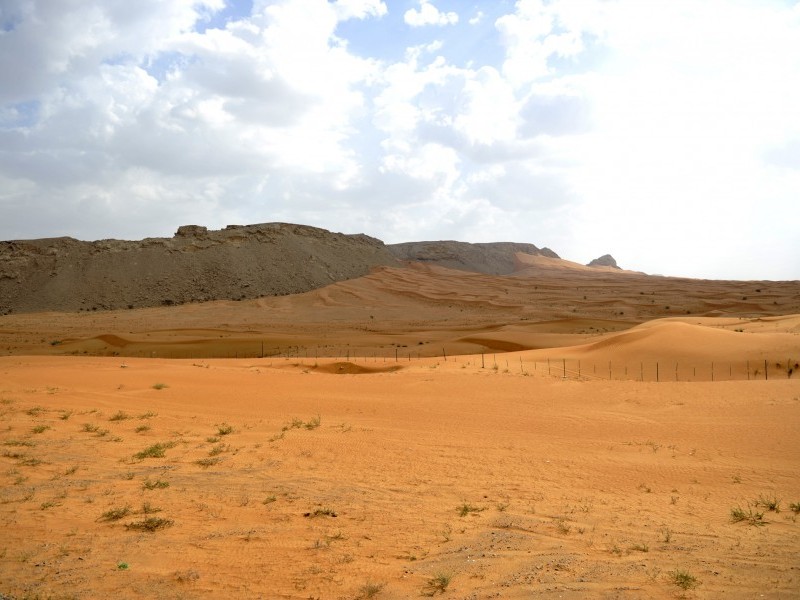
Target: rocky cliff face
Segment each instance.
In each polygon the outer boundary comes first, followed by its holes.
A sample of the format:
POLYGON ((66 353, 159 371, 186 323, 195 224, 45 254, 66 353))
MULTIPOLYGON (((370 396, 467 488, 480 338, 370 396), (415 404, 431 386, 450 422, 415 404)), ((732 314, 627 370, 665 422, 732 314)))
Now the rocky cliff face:
POLYGON ((300 293, 338 281, 366 275, 374 266, 397 264, 396 259, 381 241, 365 235, 346 235, 306 226, 278 223, 230 227, 216 232, 194 225, 181 227, 173 238, 150 238, 139 241, 106 240, 86 242, 66 237, 34 240, 0 242, 0 314, 51 310, 70 311, 133 308, 222 299, 240 299, 300 293))
POLYGON ((527 254, 559 258, 558 254, 547 248, 539 248, 532 244, 507 242, 487 243, 469 243, 453 241, 428 241, 396 244, 386 246, 398 260, 431 263, 449 268, 458 269, 494 275, 507 275, 513 273, 516 269, 515 254, 519 252, 527 254))

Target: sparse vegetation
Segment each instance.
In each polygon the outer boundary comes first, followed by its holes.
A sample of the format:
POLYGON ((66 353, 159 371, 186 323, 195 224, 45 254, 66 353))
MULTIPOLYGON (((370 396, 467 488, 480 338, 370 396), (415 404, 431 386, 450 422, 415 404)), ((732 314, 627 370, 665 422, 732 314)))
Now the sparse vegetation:
POLYGON ((679 569, 677 569, 670 573, 670 578, 673 584, 685 591, 692 589, 698 586, 699 582, 696 577, 692 575, 687 571, 679 569))
POLYGON ((216 456, 230 450, 230 446, 223 444, 218 444, 212 448, 209 452, 209 456, 216 456))
POLYGON ((5 446, 22 447, 33 447, 37 444, 35 442, 28 440, 6 440, 4 443, 5 446))
POLYGON ((143 433, 148 431, 152 428, 148 425, 140 425, 136 427, 134 431, 137 433, 143 433))
POLYGON ((126 505, 126 506, 119 508, 113 508, 106 511, 102 513, 98 520, 107 522, 116 521, 122 519, 130 514, 130 507, 126 505))
POLYGON ((50 429, 51 428, 47 425, 37 425, 30 430, 34 434, 39 434, 50 429))
POLYGON ((214 457, 212 458, 206 458, 195 460, 195 464, 204 468, 208 468, 217 464, 221 461, 219 457, 214 457))
POLYGON ((154 481, 148 479, 143 482, 143 489, 149 490, 158 489, 164 489, 170 486, 169 482, 158 479, 154 481))
POLYGON ((762 526, 767 523, 763 520, 765 513, 754 510, 753 507, 748 505, 747 510, 737 506, 731 509, 730 517, 732 523, 745 522, 754 526, 762 526))
POLYGON ((163 458, 167 449, 173 448, 176 444, 175 442, 167 442, 163 443, 156 443, 141 451, 133 455, 135 459, 141 460, 148 458, 163 458))
POLYGON ((171 520, 159 517, 148 517, 140 521, 131 522, 125 525, 126 529, 130 530, 152 532, 172 526, 175 522, 171 520))
POLYGON ((231 434, 233 431, 233 427, 227 423, 223 423, 217 426, 217 432, 218 436, 223 436, 231 434))
POLYGON ((382 591, 385 586, 385 583, 376 583, 368 582, 360 588, 359 593, 360 594, 356 597, 360 600, 367 600, 375 597, 382 591))
POLYGON ((333 510, 327 507, 322 507, 309 512, 304 513, 304 516, 309 518, 326 517, 338 517, 337 513, 333 510))
POLYGON ((774 496, 768 496, 760 495, 758 499, 753 503, 757 506, 760 506, 764 508, 769 511, 776 512, 780 512, 780 506, 781 500, 774 496))
POLYGON ((460 517, 464 517, 471 513, 476 513, 483 512, 484 508, 477 507, 470 504, 466 502, 464 502, 456 509, 460 517))
POLYGON ((421 593, 426 596, 433 596, 437 594, 444 594, 450 584, 452 576, 447 573, 439 573, 428 579, 421 593))
POLYGON ((790 503, 789 506, 790 510, 796 514, 800 514, 800 502, 795 502, 797 503, 790 503))
POLYGON ((168 386, 168 385, 164 383, 156 383, 152 385, 152 388, 156 390, 161 390, 169 387, 168 386))
POLYGON ((95 424, 85 423, 82 426, 81 431, 91 433, 95 433, 99 430, 99 426, 95 424))
POLYGON ((126 420, 132 418, 132 417, 123 411, 120 410, 109 418, 109 421, 114 422, 126 420))

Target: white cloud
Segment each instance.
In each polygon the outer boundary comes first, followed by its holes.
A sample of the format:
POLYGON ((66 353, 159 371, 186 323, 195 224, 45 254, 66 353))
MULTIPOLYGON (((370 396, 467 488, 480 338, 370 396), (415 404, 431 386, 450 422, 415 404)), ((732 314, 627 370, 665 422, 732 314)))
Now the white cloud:
POLYGON ((404 19, 405 23, 412 27, 419 27, 431 25, 443 26, 456 24, 460 18, 456 12, 442 12, 429 0, 419 0, 419 10, 413 8, 406 11, 404 15, 404 19))
MULTIPOLYGON (((800 9, 756 0, 652 3, 629 0, 520 0, 504 15, 501 3, 479 2, 471 11, 485 20, 474 27, 405 30, 415 45, 395 33, 385 2, 374 0, 256 0, 249 14, 211 28, 223 1, 59 2, 32 0, 1 11, 0 62, 0 238, 70 235, 93 238, 168 235, 186 221, 218 227, 228 224, 287 219, 347 231, 362 230, 391 242, 427 238, 531 241, 583 262, 609 251, 626 267, 688 275, 800 277, 800 242, 795 205, 800 182, 800 81, 800 9)), ((404 15, 410 26, 456 24, 458 16, 423 0, 404 15)))
POLYGON ((363 19, 369 16, 376 17, 381 17, 386 14, 388 10, 386 4, 380 0, 336 0, 335 5, 336 14, 340 21, 352 18, 363 19))
POLYGON ((474 26, 475 25, 479 24, 483 19, 485 15, 481 10, 477 11, 475 15, 468 20, 469 24, 474 26))

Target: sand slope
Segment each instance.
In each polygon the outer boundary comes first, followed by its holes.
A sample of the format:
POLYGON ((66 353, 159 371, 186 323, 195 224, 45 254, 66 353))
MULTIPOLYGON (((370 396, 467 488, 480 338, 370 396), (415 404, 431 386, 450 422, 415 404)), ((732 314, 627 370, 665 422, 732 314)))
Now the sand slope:
POLYGON ((800 494, 800 298, 797 282, 711 282, 662 278, 541 263, 512 277, 497 277, 422 265, 386 269, 300 295, 90 314, 43 313, 0 317, 0 471, 0 598, 411 598, 431 594, 448 598, 794 598, 799 596, 800 494))
POLYGON ((800 525, 788 504, 800 501, 800 388, 795 380, 700 383, 647 383, 572 380, 479 367, 473 356, 423 361, 393 372, 380 372, 384 363, 335 364, 274 360, 196 362, 114 358, 12 357, 1 359, 0 516, 4 533, 0 548, 0 593, 13 597, 358 598, 380 587, 375 597, 401 599, 433 591, 428 582, 442 574, 450 578, 444 597, 674 598, 683 592, 674 582, 677 570, 698 580, 688 597, 789 598, 800 593, 795 557, 800 549, 800 525), (730 522, 732 508, 763 513, 764 526, 730 522), (169 525, 152 532, 125 528, 149 518, 167 519, 169 525), (136 458, 136 454, 164 443, 164 457, 136 458), (780 498, 780 513, 752 504, 780 498), (114 521, 109 511, 128 512, 114 521))

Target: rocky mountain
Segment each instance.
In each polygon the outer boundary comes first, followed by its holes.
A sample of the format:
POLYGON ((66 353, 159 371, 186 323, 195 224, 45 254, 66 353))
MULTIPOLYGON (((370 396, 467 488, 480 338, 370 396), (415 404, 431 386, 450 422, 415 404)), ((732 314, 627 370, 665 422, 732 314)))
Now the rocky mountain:
POLYGON ((414 242, 390 245, 364 234, 346 235, 308 226, 280 223, 232 225, 218 231, 195 225, 181 226, 172 238, 149 238, 138 241, 113 240, 81 241, 68 237, 0 242, 0 315, 14 312, 107 310, 181 304, 214 300, 234 300, 301 293, 339 281, 363 276, 378 266, 397 266, 408 260, 494 275, 509 275, 517 269, 516 253, 559 258, 552 250, 523 243, 470 243, 451 241, 414 242))
POLYGON ((66 237, 33 240, 0 242, 0 315, 12 312, 97 310, 144 307, 223 299, 240 299, 300 293, 338 281, 363 276, 376 266, 397 264, 395 257, 380 240, 364 235, 347 235, 307 226, 277 223, 231 227, 215 231, 192 225, 180 227, 173 238, 150 238, 139 241, 106 240, 87 242, 66 237))
POLYGON ((539 248, 532 244, 507 242, 487 243, 469 243, 453 241, 424 241, 387 245, 388 250, 398 259, 404 261, 415 261, 435 264, 439 266, 494 275, 507 275, 516 271, 515 253, 546 256, 552 258, 559 258, 558 254, 547 248, 539 248))
POLYGON ((592 267, 610 267, 620 269, 615 259, 610 254, 606 254, 602 256, 591 261, 587 266, 592 267))

